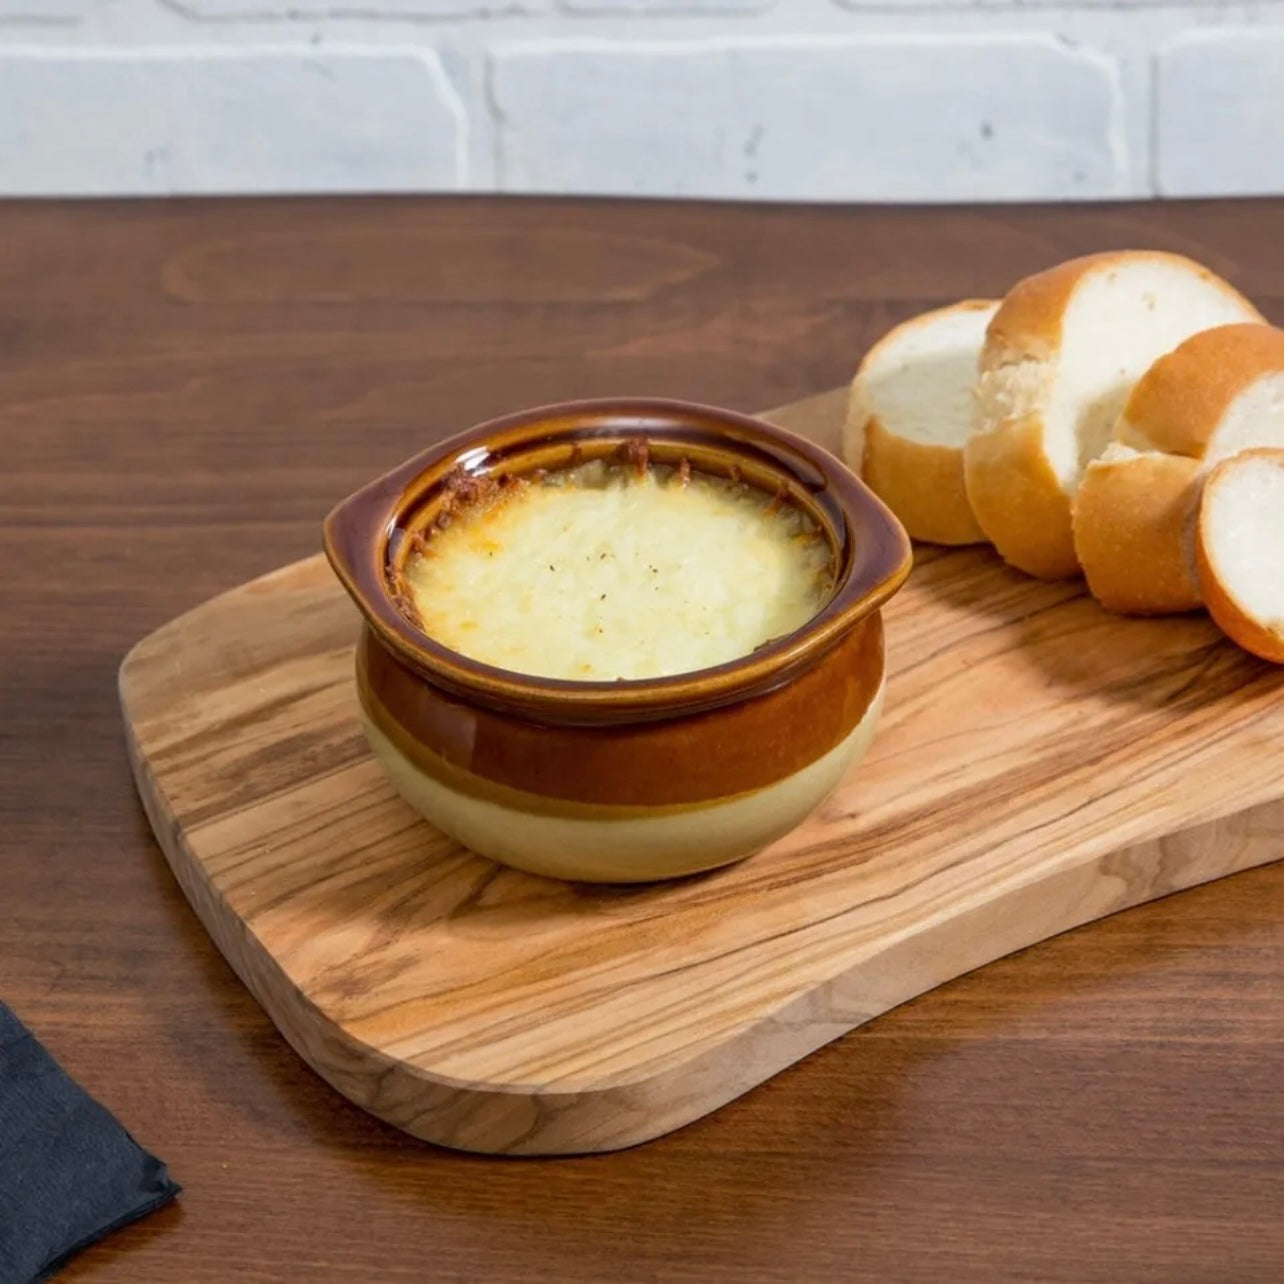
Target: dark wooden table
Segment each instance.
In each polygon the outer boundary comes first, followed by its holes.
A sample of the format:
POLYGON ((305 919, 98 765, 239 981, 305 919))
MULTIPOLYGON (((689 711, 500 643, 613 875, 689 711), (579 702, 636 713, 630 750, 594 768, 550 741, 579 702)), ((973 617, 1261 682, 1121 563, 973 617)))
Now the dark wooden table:
POLYGON ((1284 321, 1284 202, 977 210, 892 210, 447 199, 0 205, 0 567, 0 790, 0 992, 78 1079, 167 1161, 186 1188, 181 1202, 85 1254, 66 1276, 107 1281, 479 1280, 1277 1281, 1284 1277, 1284 865, 1269 867, 1111 919, 1003 961, 890 1013, 708 1119, 634 1152, 582 1159, 508 1162, 434 1151, 369 1118, 318 1081, 289 1050, 206 938, 169 875, 134 796, 118 721, 115 669, 132 641, 208 596, 317 548, 322 513, 353 486, 444 433, 505 410, 573 395, 656 392, 760 409, 845 381, 861 351, 894 320, 949 299, 1002 292, 1016 277, 1066 256, 1104 247, 1157 245, 1201 256, 1284 321))

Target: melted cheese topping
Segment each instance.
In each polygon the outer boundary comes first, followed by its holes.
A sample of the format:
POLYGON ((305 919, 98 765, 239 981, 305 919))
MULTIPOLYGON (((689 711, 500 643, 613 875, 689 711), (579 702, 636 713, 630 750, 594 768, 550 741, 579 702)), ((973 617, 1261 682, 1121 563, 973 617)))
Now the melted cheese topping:
POLYGON ((533 483, 519 484, 491 504, 465 510, 443 529, 434 531, 405 567, 404 584, 425 632, 440 643, 478 661, 525 674, 576 680, 644 679, 694 671, 733 660, 801 626, 818 611, 831 590, 828 545, 810 518, 788 504, 774 504, 763 492, 692 472, 688 480, 665 468, 642 473, 592 464, 533 483))

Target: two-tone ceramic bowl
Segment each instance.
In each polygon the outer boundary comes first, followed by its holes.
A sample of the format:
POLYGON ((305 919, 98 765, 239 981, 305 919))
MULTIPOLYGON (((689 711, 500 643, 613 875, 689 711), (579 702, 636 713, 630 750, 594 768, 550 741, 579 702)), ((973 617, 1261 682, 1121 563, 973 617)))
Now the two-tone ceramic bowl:
MULTIPOLYGON (((399 793, 431 823, 475 852, 520 869, 566 879, 606 882, 658 880, 705 870, 748 856, 788 832, 820 804, 871 741, 884 693, 884 639, 879 609, 909 574, 911 547, 900 524, 858 479, 820 447, 754 418, 687 403, 655 400, 613 400, 559 404, 485 423, 423 453, 338 504, 325 523, 325 552, 366 621, 357 651, 357 690, 370 744, 399 793), (730 480, 795 507, 825 542, 831 573, 824 599, 801 627, 714 667, 650 678, 584 681, 536 676, 480 662, 433 639, 405 603, 406 562, 470 493, 598 460, 616 459, 636 450, 655 464, 730 480)), ((742 592, 757 591, 749 576, 742 592)))

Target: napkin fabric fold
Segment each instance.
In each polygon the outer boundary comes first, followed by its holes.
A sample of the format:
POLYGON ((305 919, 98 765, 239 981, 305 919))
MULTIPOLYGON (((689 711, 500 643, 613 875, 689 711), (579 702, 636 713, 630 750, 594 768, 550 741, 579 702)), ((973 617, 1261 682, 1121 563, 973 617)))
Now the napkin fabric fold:
POLYGON ((81 1249, 170 1201, 181 1188, 170 1179, 165 1165, 139 1147, 112 1115, 75 1084, 7 1007, 0 1002, 0 1284, 26 1284, 48 1278, 81 1249))

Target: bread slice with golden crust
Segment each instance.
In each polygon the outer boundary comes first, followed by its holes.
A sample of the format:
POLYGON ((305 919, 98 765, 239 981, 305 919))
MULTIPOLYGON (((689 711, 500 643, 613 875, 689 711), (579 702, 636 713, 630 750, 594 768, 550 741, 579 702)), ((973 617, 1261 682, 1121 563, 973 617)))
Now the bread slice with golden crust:
POLYGON ((1209 466, 1246 448, 1268 445, 1284 446, 1284 330, 1264 324, 1231 324, 1196 333, 1153 364, 1131 392, 1114 432, 1117 440, 1140 451, 1159 451, 1191 457, 1209 466))
POLYGON ((978 366, 977 423, 964 451, 966 488, 979 525, 1008 562, 1034 576, 1051 579, 1070 577, 1080 570, 1073 534, 1072 501, 1087 464, 1103 452, 1133 386, 1155 360, 1195 332, 1230 323, 1262 320, 1251 303, 1210 270, 1182 256, 1156 251, 1120 251, 1074 259, 1020 281, 1008 294, 988 327, 978 366))
POLYGON ((1111 444, 1099 458, 1088 463, 1073 503, 1074 546, 1092 594, 1106 609, 1125 614, 1148 615, 1178 613, 1198 609, 1202 603, 1193 557, 1193 528, 1198 500, 1199 462, 1186 457, 1155 452, 1140 453, 1120 444, 1111 444))
POLYGON ((1074 501, 1075 548, 1091 589, 1105 607, 1125 613, 1148 614, 1192 609, 1199 599, 1194 573, 1193 521, 1205 472, 1219 460, 1250 446, 1284 446, 1284 331, 1262 324, 1232 324, 1197 333, 1155 362, 1135 386, 1114 431, 1119 443, 1087 468, 1074 501))
POLYGON ((915 317, 895 327, 867 352, 853 381, 843 436, 843 458, 890 507, 914 539, 948 545, 972 544, 986 540, 968 502, 963 473, 963 447, 972 429, 977 359, 989 321, 999 306, 995 300, 968 300, 915 317))
POLYGON ((1267 660, 1284 665, 1284 448, 1249 449, 1219 463, 1208 476, 1201 499, 1196 539, 1196 565, 1207 608, 1218 626, 1243 648, 1267 660))

